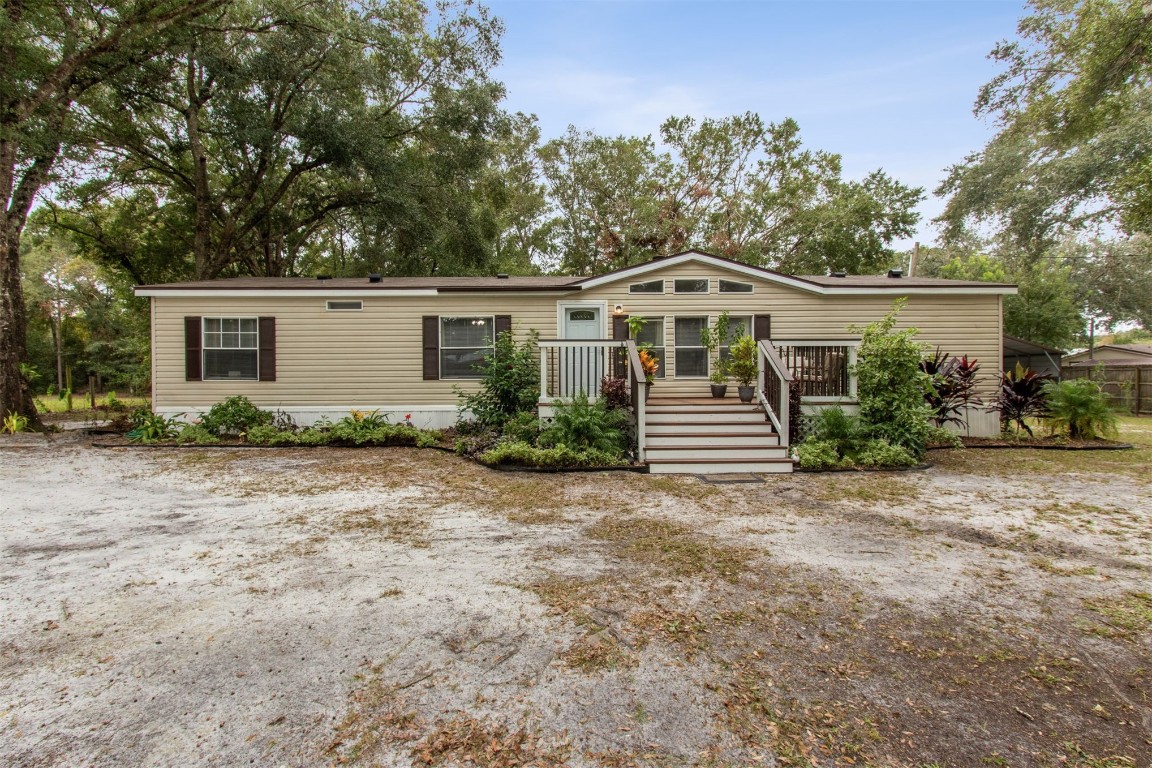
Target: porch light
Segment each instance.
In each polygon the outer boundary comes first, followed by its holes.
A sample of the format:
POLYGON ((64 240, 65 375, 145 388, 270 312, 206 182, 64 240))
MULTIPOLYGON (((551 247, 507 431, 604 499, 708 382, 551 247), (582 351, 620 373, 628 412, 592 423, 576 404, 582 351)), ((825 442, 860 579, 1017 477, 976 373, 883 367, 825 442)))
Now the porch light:
POLYGON ((614 306, 613 314, 618 315, 622 315, 624 311, 624 308, 622 304, 618 304, 614 306))

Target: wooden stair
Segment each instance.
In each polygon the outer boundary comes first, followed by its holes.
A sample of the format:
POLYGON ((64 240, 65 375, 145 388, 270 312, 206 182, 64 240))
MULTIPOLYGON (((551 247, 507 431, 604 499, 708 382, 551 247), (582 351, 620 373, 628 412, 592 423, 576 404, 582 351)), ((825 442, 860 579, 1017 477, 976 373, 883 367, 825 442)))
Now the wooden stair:
POLYGON ((787 446, 783 444, 761 406, 741 403, 737 397, 722 398, 651 398, 645 406, 646 458, 650 473, 703 474, 748 473, 791 473, 793 464, 787 446))

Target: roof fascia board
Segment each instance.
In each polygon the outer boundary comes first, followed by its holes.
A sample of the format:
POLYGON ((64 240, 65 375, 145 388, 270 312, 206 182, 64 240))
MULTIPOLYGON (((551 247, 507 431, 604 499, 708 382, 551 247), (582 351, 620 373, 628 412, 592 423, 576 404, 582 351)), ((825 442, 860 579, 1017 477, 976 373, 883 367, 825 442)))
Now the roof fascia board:
POLYGON ((688 262, 699 262, 718 268, 756 278, 816 293, 823 293, 820 286, 798 279, 767 272, 756 267, 719 260, 701 252, 687 252, 655 261, 647 262, 622 271, 587 279, 579 283, 580 289, 587 289, 644 275, 654 271, 688 262))
POLYGON ((579 284, 580 289, 589 289, 611 283, 641 276, 668 267, 694 261, 736 273, 820 295, 886 295, 897 291, 901 294, 930 295, 958 294, 963 295, 1017 295, 1016 286, 959 287, 925 286, 829 286, 766 271, 750 265, 743 265, 717 259, 701 252, 687 252, 682 254, 643 264, 607 275, 587 279, 579 284))
POLYGON ((318 289, 278 289, 272 290, 252 289, 138 289, 134 292, 139 297, 205 298, 217 297, 236 298, 321 298, 334 296, 363 298, 378 297, 423 297, 438 296, 436 289, 381 289, 377 290, 328 288, 318 289))
POLYGON ((829 295, 892 295, 896 296, 913 295, 1017 295, 1018 289, 1014 286, 977 287, 967 286, 948 287, 934 286, 907 287, 897 286, 871 287, 857 286, 855 287, 831 287, 819 292, 829 295))

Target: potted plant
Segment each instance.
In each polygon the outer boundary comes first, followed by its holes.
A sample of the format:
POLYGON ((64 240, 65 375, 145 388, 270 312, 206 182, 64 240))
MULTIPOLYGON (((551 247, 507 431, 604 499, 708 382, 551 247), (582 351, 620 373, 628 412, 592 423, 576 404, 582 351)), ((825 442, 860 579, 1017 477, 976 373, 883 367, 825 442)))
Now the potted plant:
POLYGON ((722 398, 726 396, 728 376, 728 361, 721 359, 720 349, 728 339, 730 327, 729 313, 725 310, 718 317, 714 327, 702 329, 700 334, 702 346, 706 347, 711 363, 711 373, 709 377, 712 397, 717 398, 722 398))
POLYGON ((742 402, 751 403, 755 396, 755 386, 759 373, 757 357, 757 343, 750 335, 742 335, 730 346, 730 356, 728 362, 728 370, 733 378, 737 380, 739 396, 742 402))

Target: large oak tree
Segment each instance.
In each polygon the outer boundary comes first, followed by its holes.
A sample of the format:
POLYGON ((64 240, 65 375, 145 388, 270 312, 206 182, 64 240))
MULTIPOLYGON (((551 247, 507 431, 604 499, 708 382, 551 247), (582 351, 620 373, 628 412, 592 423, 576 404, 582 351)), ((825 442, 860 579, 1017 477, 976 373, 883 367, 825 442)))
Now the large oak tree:
POLYGON ((140 66, 174 44, 180 37, 189 34, 188 22, 221 5, 227 0, 117 0, 58 2, 43 0, 6 0, 0 10, 0 414, 17 413, 38 421, 20 366, 25 354, 25 309, 20 280, 21 236, 35 198, 49 181, 62 152, 75 142, 75 110, 101 86, 135 76, 140 66))

